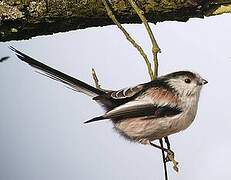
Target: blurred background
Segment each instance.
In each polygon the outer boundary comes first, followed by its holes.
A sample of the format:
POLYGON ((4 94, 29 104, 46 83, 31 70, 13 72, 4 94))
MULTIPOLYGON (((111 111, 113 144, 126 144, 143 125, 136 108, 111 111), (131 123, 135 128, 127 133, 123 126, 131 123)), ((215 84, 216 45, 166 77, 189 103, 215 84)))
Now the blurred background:
MULTIPOLYGON (((149 81, 147 70, 143 60, 136 50, 127 41, 115 25, 105 27, 91 28, 52 35, 36 37, 29 40, 0 43, 0 57, 11 56, 8 60, 0 63, 0 180, 77 180, 105 179, 117 180, 164 179, 162 159, 160 151, 151 147, 129 142, 125 140, 113 130, 112 122, 106 121, 84 125, 83 122, 95 116, 102 114, 103 110, 87 96, 68 89, 62 84, 39 74, 31 67, 17 59, 15 55, 8 49, 10 45, 46 64, 88 83, 94 85, 91 75, 91 68, 94 67, 103 88, 112 89, 118 89, 149 81)), ((162 51, 159 55, 159 75, 179 70, 191 70, 199 73, 210 82, 202 90, 197 116, 193 124, 186 131, 170 136, 171 145, 179 162, 180 172, 176 174, 172 168, 172 164, 168 164, 169 180, 182 180, 207 179, 214 180, 231 178, 229 163, 231 159, 230 153, 231 145, 230 141, 231 129, 230 115, 231 99, 231 87, 230 83, 231 71, 231 51, 230 47, 231 39, 231 27, 230 14, 202 19, 190 19, 187 23, 175 22, 165 22, 151 25, 158 43, 162 51)), ((142 25, 124 25, 128 30, 143 47, 150 57, 152 57, 150 41, 142 25)))

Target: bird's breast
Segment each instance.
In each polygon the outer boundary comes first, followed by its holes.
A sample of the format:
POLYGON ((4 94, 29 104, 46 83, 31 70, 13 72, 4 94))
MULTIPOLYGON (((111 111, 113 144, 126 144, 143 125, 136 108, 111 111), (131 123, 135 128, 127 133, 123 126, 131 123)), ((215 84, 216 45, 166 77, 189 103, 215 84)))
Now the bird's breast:
POLYGON ((171 117, 155 118, 149 118, 147 117, 143 118, 139 117, 135 118, 130 118, 124 119, 121 121, 117 123, 115 123, 115 128, 121 134, 128 139, 137 141, 144 138, 149 140, 151 141, 162 138, 169 135, 176 133, 185 129, 188 128, 193 121, 196 115, 197 109, 198 100, 195 98, 190 98, 192 99, 187 99, 182 105, 182 109, 183 109, 182 113, 179 114, 171 117))

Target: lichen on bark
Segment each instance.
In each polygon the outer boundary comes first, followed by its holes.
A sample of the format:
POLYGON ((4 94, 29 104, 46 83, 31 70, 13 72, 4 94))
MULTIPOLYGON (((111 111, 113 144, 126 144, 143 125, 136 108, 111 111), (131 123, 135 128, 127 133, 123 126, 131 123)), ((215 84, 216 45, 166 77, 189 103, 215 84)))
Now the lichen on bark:
MULTIPOLYGON (((7 41, 12 40, 27 39, 34 36, 43 35, 90 27, 110 25, 114 23, 108 17, 105 9, 101 1, 102 0, 2 0, 0 3, 0 41, 7 41)), ((231 12, 230 8, 231 0, 155 0, 136 0, 136 2, 140 8, 144 11, 148 21, 153 23, 160 22, 167 20, 187 21, 190 17, 200 17, 209 16, 216 12, 216 14, 227 12, 231 12), (221 5, 225 4, 225 8, 221 5), (223 7, 223 9, 216 10, 223 7)), ((131 7, 127 0, 111 0, 111 6, 118 20, 122 23, 141 23, 141 22, 137 15, 131 7)))
POLYGON ((9 6, 11 5, 6 3, 7 2, 1 1, 0 4, 0 21, 5 20, 11 20, 18 19, 23 17, 23 13, 17 8, 13 6, 9 6))

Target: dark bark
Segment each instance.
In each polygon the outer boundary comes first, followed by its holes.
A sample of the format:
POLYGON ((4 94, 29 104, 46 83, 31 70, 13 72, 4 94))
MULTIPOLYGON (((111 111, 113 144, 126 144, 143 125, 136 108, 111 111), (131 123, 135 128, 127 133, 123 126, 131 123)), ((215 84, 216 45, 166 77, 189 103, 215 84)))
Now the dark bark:
MULTIPOLYGON (((101 0, 21 0, 2 0, 0 3, 0 41, 28 39, 35 36, 41 35, 45 35, 90 27, 103 26, 113 24, 111 20, 109 19, 101 0)), ((168 20, 185 21, 193 17, 202 18, 205 16, 215 15, 220 13, 214 13, 216 10, 224 5, 230 9, 231 0, 136 0, 137 3, 144 12, 149 22, 155 23, 168 20)), ((112 0, 111 6, 116 16, 121 23, 139 23, 141 22, 134 11, 126 0, 112 0)))

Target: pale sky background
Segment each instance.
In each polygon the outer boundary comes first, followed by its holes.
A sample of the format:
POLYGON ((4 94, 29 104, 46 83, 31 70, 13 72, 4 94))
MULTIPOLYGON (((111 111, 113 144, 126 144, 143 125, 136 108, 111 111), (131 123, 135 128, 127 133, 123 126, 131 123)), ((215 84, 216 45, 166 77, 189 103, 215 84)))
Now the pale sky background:
MULTIPOLYGON (((49 79, 37 73, 28 65, 19 61, 7 47, 11 45, 38 60, 93 85, 90 68, 95 67, 101 83, 104 88, 117 89, 145 82, 149 79, 143 60, 137 52, 126 40, 118 29, 114 26, 108 26, 74 31, 47 36, 42 36, 23 41, 0 43, 0 56, 12 56, 9 60, 0 64, 0 180, 139 180, 143 179, 148 180, 163 179, 163 167, 160 151, 151 147, 128 142, 113 131, 110 121, 105 121, 84 125, 83 122, 103 112, 101 108, 88 97, 64 87, 61 83, 49 79)), ((192 125, 183 132, 170 136, 172 147, 176 154, 176 158, 180 163, 180 173, 175 173, 172 169, 172 164, 168 164, 169 180, 186 180, 205 179, 214 180, 231 178, 230 170, 231 128, 230 110, 231 104, 231 87, 230 83, 231 71, 231 15, 222 15, 203 19, 192 19, 185 23, 177 22, 164 22, 152 27, 162 52, 159 56, 160 69, 160 75, 178 70, 192 70, 198 72, 209 82, 202 91, 197 117, 192 125)), ((129 31, 151 56, 150 42, 142 25, 125 25, 129 31)))

